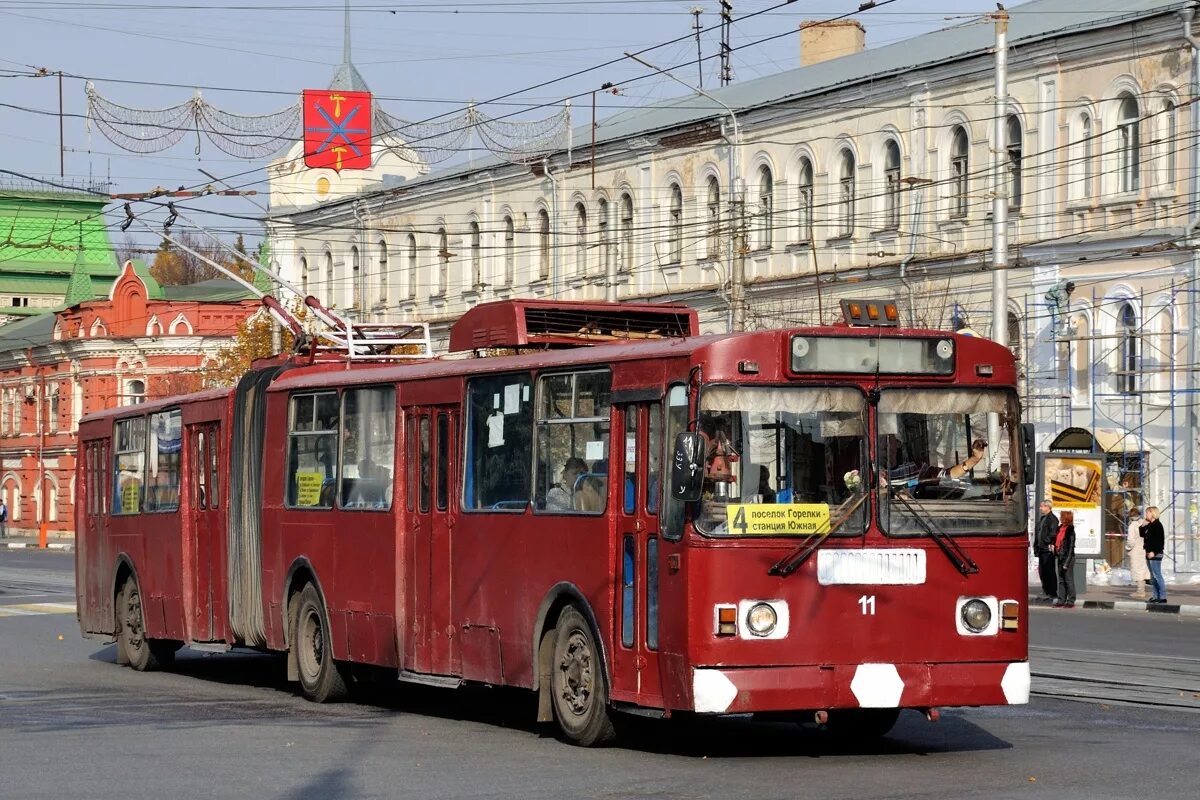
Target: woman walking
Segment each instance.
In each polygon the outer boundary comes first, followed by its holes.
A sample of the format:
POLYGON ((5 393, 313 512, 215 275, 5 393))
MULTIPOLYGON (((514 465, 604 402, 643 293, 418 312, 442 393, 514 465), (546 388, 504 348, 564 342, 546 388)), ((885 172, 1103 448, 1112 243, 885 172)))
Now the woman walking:
POLYGON ((1141 529, 1146 558, 1150 570, 1152 582, 1152 595, 1149 603, 1166 603, 1166 588, 1162 573, 1162 562, 1165 545, 1165 530, 1159 518, 1159 509, 1155 505, 1146 508, 1145 519, 1141 529))
POLYGON ((1059 524, 1052 547, 1055 556, 1057 576, 1057 598, 1053 605, 1057 607, 1074 608, 1076 598, 1073 571, 1075 560, 1075 534, 1072 511, 1062 511, 1059 524))

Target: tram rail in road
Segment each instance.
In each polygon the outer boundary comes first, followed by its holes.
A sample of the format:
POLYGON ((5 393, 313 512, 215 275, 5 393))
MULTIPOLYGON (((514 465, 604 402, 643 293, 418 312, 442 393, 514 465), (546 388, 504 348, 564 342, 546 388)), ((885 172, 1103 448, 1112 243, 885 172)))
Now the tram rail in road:
POLYGON ((1040 646, 1030 645, 1030 656, 1032 682, 1031 693, 1035 695, 1094 702, 1166 707, 1200 713, 1200 658, 1040 646))

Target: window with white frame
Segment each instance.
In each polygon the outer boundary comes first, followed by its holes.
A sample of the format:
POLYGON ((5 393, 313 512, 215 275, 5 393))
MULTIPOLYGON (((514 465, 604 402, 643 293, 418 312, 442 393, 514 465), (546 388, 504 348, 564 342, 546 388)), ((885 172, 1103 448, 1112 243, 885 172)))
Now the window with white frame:
POLYGON ((352 284, 350 292, 351 300, 351 307, 355 309, 362 309, 361 284, 361 278, 359 252, 357 246, 352 246, 350 251, 351 263, 351 278, 352 284))
POLYGON ((57 432, 60 412, 60 404, 59 385, 53 384, 48 387, 47 410, 47 428, 49 432, 57 432))
POLYGON ((1068 380, 1073 406, 1083 406, 1090 404, 1092 356, 1091 322, 1089 315, 1084 312, 1077 312, 1071 316, 1070 329, 1071 333, 1068 380))
POLYGON ((477 221, 472 220, 469 224, 471 273, 471 288, 477 290, 482 287, 482 243, 480 226, 477 221))
POLYGON ((773 242, 774 182, 770 167, 766 165, 761 165, 758 172, 758 207, 757 211, 755 244, 757 249, 771 249, 773 242))
POLYGON ((1170 306, 1162 305, 1156 308, 1154 312, 1153 326, 1155 331, 1153 352, 1150 359, 1153 363, 1153 387, 1155 391, 1155 400, 1160 403, 1169 403, 1175 359, 1175 347, 1174 318, 1170 306))
POLYGON ((1176 180, 1176 156, 1177 152, 1176 135, 1176 107, 1173 99, 1167 98, 1162 101, 1159 120, 1160 132, 1160 184, 1162 188, 1173 188, 1176 180))
POLYGON ((597 226, 600 268, 606 276, 613 266, 613 252, 609 216, 610 212, 608 200, 602 197, 597 201, 597 226))
POLYGON ((856 164, 854 154, 848 149, 843 149, 840 154, 839 191, 839 235, 843 237, 849 237, 853 235, 855 226, 856 198, 855 173, 856 164))
POLYGON ((961 218, 967 216, 969 205, 969 145, 967 133, 963 126, 959 125, 952 130, 951 139, 950 173, 951 189, 951 201, 950 208, 952 217, 961 218))
POLYGON ((136 405, 145 402, 146 388, 145 381, 138 379, 126 381, 125 401, 124 405, 136 405))
POLYGON ((799 163, 798 178, 797 182, 798 188, 797 204, 798 208, 798 233, 799 241, 804 242, 812 241, 813 235, 814 189, 814 170, 812 162, 807 158, 801 158, 799 163))
POLYGON ((410 298, 415 298, 417 293, 419 261, 418 260, 418 247, 416 238, 414 234, 409 234, 407 238, 408 259, 407 272, 407 296, 410 298))
POLYGON ((706 202, 707 222, 707 239, 706 256, 710 259, 716 259, 720 257, 720 226, 721 218, 719 182, 717 176, 709 176, 707 180, 707 198, 706 202))
POLYGON ((899 144, 893 139, 888 139, 885 144, 884 153, 884 183, 885 198, 884 228, 891 230, 898 229, 900 224, 901 202, 901 157, 899 144))
POLYGON ((1092 188, 1094 172, 1093 160, 1094 152, 1093 125, 1091 115, 1083 110, 1075 119, 1072 144, 1070 150, 1070 164, 1069 173, 1071 177, 1067 195, 1073 200, 1087 200, 1093 196, 1092 188))
POLYGON ((1006 165, 1009 183, 1008 192, 1008 203, 1010 209, 1020 209, 1023 197, 1022 160, 1023 159, 1022 130, 1019 118, 1015 115, 1008 115, 1006 122, 1006 165))
POLYGON ((308 285, 309 287, 309 269, 306 256, 301 255, 299 259, 299 269, 302 294, 306 296, 309 294, 308 285))
POLYGON ((444 227, 437 230, 438 248, 437 260, 438 266, 433 295, 440 296, 445 295, 448 289, 449 279, 449 272, 451 255, 448 244, 448 235, 444 227))
POLYGON ((1141 154, 1140 149, 1140 114, 1138 102, 1133 94, 1127 92, 1119 95, 1119 110, 1117 128, 1117 145, 1119 185, 1120 192, 1136 192, 1140 187, 1141 154))
POLYGON ((683 236, 683 200, 681 187, 675 183, 671 183, 670 189, 669 225, 668 236, 668 263, 677 264, 682 262, 683 236))
POLYGON ((619 260, 619 267, 627 273, 633 272, 634 263, 634 245, 633 238, 634 216, 633 200, 631 194, 623 193, 620 200, 619 237, 619 245, 620 249, 619 260))
POLYGON ((540 279, 549 278, 551 266, 551 229, 549 215, 547 209, 539 209, 538 216, 539 221, 538 274, 540 279))
POLYGON ((576 226, 576 239, 574 273, 579 277, 584 277, 587 273, 588 240, 587 221, 587 211, 585 205, 581 202, 577 202, 574 207, 576 226))
POLYGON ((327 250, 324 255, 325 267, 324 285, 325 295, 325 301, 331 305, 336 305, 336 296, 334 292, 336 284, 333 258, 331 252, 327 250))
POLYGON ((505 215, 504 220, 504 246, 502 283, 506 286, 512 286, 515 278, 515 228, 514 221, 511 215, 505 215))

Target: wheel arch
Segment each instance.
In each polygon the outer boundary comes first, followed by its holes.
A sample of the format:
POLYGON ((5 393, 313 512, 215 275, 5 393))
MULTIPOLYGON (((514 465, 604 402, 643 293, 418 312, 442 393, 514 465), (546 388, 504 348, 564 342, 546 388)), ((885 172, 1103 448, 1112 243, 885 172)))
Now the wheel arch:
POLYGON ((550 678, 553 658, 553 640, 549 635, 554 629, 562 609, 569 605, 576 606, 587 621, 600 651, 601 675, 607 693, 611 686, 609 675, 610 663, 607 641, 601 634, 596 617, 591 605, 577 585, 570 582, 559 582, 548 591, 539 606, 534 627, 531 648, 533 671, 531 688, 538 693, 538 721, 552 721, 550 678))
POLYGON ((287 680, 292 681, 299 680, 299 672, 292 640, 294 624, 292 600, 307 584, 313 584, 328 617, 329 611, 325 593, 319 579, 315 568, 306 556, 299 556, 290 565, 283 583, 283 590, 281 599, 283 639, 287 654, 287 680))

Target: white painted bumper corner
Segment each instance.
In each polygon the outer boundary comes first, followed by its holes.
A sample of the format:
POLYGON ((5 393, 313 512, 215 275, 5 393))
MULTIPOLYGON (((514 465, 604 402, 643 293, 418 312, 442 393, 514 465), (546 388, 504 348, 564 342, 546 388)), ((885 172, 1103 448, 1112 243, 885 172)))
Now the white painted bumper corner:
POLYGON ((693 705, 695 713, 725 713, 732 704, 738 693, 736 686, 722 671, 713 669, 694 669, 693 676, 693 705))
POLYGON ((1001 681, 1001 685, 1006 701, 1010 704, 1027 704, 1029 700, 1031 684, 1031 676, 1029 662, 1015 662, 1009 664, 1001 681))

